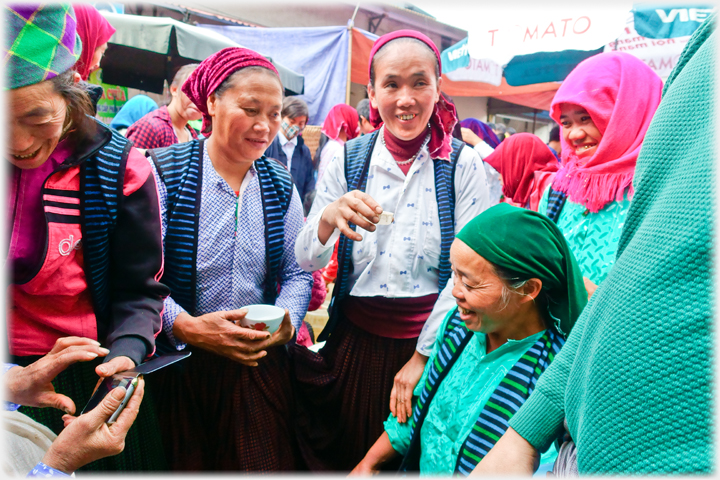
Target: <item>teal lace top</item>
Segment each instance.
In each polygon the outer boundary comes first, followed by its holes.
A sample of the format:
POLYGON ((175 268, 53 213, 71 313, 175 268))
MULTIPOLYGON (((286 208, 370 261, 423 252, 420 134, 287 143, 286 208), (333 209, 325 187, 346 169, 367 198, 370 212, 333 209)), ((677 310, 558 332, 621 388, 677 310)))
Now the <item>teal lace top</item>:
MULTIPOLYGON (((624 197, 623 201, 610 203, 597 213, 591 213, 582 205, 567 200, 561 212, 557 223, 559 228, 563 233, 577 261, 583 275, 598 285, 605 279, 615 260, 620 236, 631 201, 624 197)), ((545 214, 547 210, 549 187, 544 193, 540 201, 538 212, 545 214)))

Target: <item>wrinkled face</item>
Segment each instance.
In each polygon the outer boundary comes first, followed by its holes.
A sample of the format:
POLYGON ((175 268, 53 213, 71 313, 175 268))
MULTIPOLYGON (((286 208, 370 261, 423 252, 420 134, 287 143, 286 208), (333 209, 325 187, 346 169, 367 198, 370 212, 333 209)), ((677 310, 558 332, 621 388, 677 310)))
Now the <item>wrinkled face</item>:
POLYGON ((570 147, 580 159, 589 159, 595 154, 602 138, 602 134, 596 126, 585 108, 572 104, 564 103, 560 105, 560 123, 562 127, 562 135, 570 147))
POLYGON ((170 90, 173 98, 171 101, 175 103, 175 107, 180 116, 188 121, 198 120, 198 119, 202 118, 202 114, 195 105, 183 91, 178 87, 172 86, 170 90))
POLYGON ((401 140, 411 140, 418 137, 425 129, 431 117, 435 104, 439 99, 441 81, 435 77, 436 60, 432 51, 423 45, 402 43, 398 44, 390 42, 381 55, 375 58, 374 68, 375 74, 375 85, 369 85, 368 92, 372 107, 377 108, 381 117, 389 131, 401 140))
POLYGON ((242 162, 252 162, 260 158, 276 135, 280 127, 281 119, 280 113, 282 106, 282 89, 279 79, 271 71, 252 71, 246 74, 241 74, 232 79, 233 85, 219 97, 213 94, 207 100, 208 111, 212 119, 212 133, 211 137, 218 147, 226 151, 230 157, 242 162))
POLYGON ((17 167, 23 169, 35 169, 44 163, 55 149, 61 137, 66 116, 67 108, 67 103, 62 96, 55 91, 50 81, 44 81, 37 84, 8 91, 9 116, 10 128, 8 139, 8 160, 17 167))
POLYGON ((452 292, 460 311, 460 317, 469 330, 486 333, 494 333, 508 325, 510 320, 517 311, 517 307, 512 301, 506 306, 502 299, 503 282, 494 272, 492 265, 463 242, 455 239, 451 247, 450 256, 453 268, 453 278, 454 286, 452 292))
POLYGON ((89 73, 91 73, 99 68, 101 60, 104 54, 108 47, 107 42, 96 48, 96 49, 90 63, 89 73))

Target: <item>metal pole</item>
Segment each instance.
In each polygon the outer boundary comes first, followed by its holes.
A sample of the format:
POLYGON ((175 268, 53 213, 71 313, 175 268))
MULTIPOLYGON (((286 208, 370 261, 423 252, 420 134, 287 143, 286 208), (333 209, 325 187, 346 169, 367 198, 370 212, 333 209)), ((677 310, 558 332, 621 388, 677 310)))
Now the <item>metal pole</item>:
POLYGON ((536 121, 537 113, 537 109, 534 109, 533 120, 532 132, 533 134, 535 133, 536 121))
POLYGON ((354 20, 358 11, 359 7, 359 1, 356 5, 354 12, 347 26, 348 32, 348 62, 347 67, 346 90, 346 96, 345 103, 350 105, 351 82, 352 70, 352 50, 353 34, 354 20))

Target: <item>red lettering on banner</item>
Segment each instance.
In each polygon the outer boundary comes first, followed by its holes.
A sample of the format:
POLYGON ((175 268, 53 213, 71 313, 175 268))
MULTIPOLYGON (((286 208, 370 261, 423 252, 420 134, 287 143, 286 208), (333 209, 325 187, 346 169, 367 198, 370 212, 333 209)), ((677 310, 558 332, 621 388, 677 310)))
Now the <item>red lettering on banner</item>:
POLYGON ((551 22, 543 34, 541 38, 543 38, 551 32, 557 39, 557 35, 555 29, 554 24, 551 22))
POLYGON ((571 18, 566 18, 568 19, 563 19, 560 21, 564 22, 563 28, 563 32, 562 36, 564 37, 566 33, 566 31, 567 23, 573 19, 571 18))
POLYGON ((494 34, 499 30, 497 29, 493 30, 490 30, 487 32, 491 33, 491 46, 494 46, 494 34))
POLYGON ((534 36, 537 40, 538 32, 538 27, 536 24, 535 29, 531 34, 529 27, 526 27, 526 30, 524 38, 523 37, 523 42, 525 42, 529 34, 531 40, 533 37, 534 36))
POLYGON ((666 63, 666 59, 664 58, 660 60, 660 69, 666 68, 671 69, 673 69, 675 65, 675 62, 674 62, 672 57, 668 57, 666 63))
POLYGON ((573 27, 573 33, 578 34, 582 34, 588 31, 591 25, 591 21, 590 21, 589 17, 585 16, 579 18, 574 22, 573 27), (585 30, 579 31, 575 30, 578 23, 581 19, 586 19, 587 23, 585 30))

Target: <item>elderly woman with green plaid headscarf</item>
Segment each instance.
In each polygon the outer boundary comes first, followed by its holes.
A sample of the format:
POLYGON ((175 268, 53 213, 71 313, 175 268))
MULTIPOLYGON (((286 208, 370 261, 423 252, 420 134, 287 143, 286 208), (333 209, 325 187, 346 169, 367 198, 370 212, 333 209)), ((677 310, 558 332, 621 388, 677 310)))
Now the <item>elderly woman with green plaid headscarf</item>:
MULTIPOLYGON (((10 163, 8 196, 9 216, 5 221, 9 228, 8 264, 10 283, 7 293, 12 307, 8 310, 9 344, 12 363, 25 367, 55 348, 60 337, 84 337, 97 346, 96 359, 72 365, 53 382, 56 391, 65 395, 63 402, 36 402, 22 411, 59 433, 88 400, 99 378, 130 369, 155 352, 155 337, 161 329, 160 312, 169 290, 157 280, 162 272, 162 240, 157 190, 149 163, 128 140, 92 118, 92 105, 85 89, 79 86, 80 75, 72 70, 82 51, 74 9, 68 4, 24 4, 3 6, 5 83, 9 125, 6 159, 10 163)), ((89 469, 150 470, 164 467, 157 427, 147 416, 147 395, 135 428, 129 433, 125 454, 89 465, 89 469)))
MULTIPOLYGON (((453 269, 454 295, 457 305, 445 319, 422 377, 415 388, 413 416, 410 422, 400 423, 391 415, 385 423, 385 431, 353 472, 369 474, 380 469, 381 464, 399 455, 404 456, 401 471, 418 471, 422 474, 468 475, 487 453, 507 428, 508 421, 530 395, 539 377, 562 347, 564 340, 587 302, 587 295, 577 263, 562 234, 554 223, 542 214, 500 203, 487 210, 468 223, 457 235, 450 252, 453 269)), ((542 456, 541 463, 553 462, 557 454, 553 446, 542 456)))

